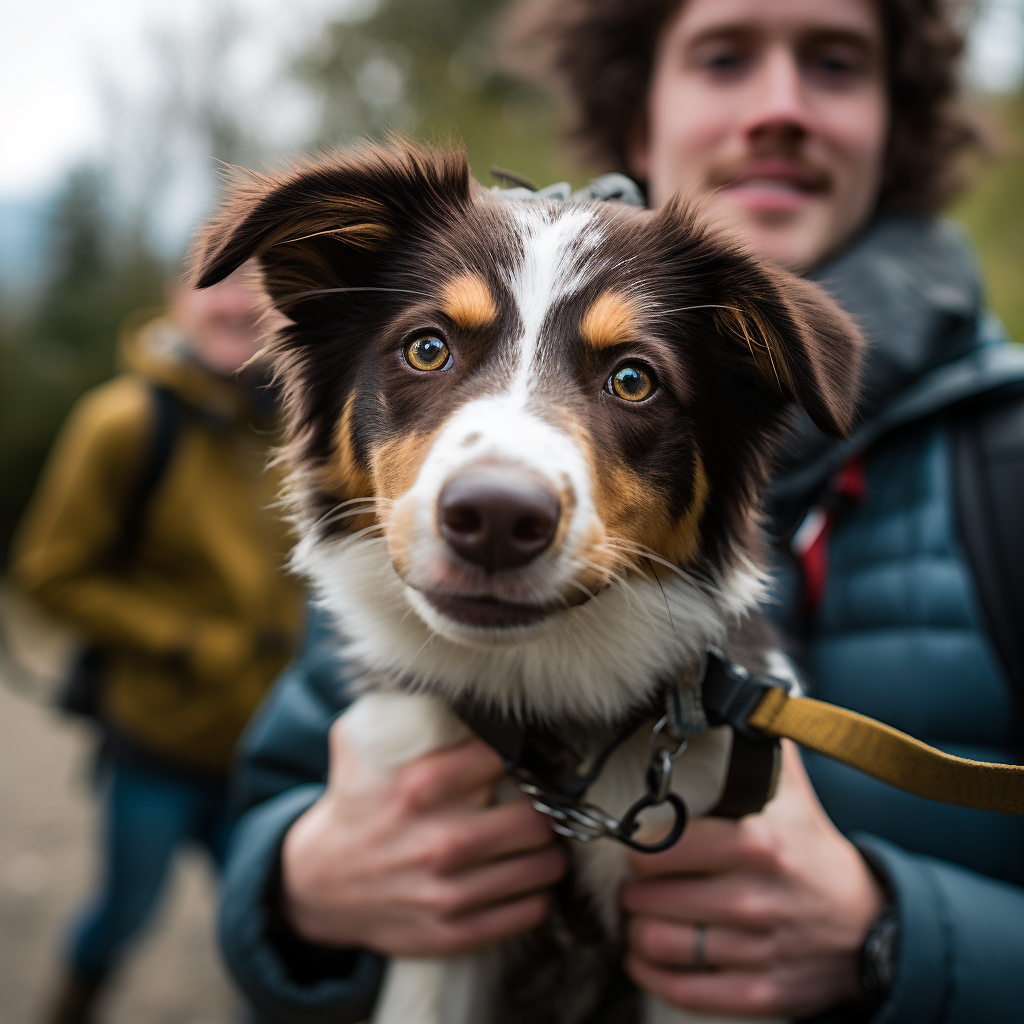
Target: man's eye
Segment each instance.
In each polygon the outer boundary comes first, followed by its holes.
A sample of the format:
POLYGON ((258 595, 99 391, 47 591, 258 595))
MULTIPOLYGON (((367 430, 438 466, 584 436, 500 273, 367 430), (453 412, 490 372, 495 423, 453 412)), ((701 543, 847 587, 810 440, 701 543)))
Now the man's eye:
POLYGON ((835 84, 844 84, 855 80, 866 72, 867 61, 863 55, 849 47, 836 47, 812 51, 807 56, 804 65, 812 74, 826 83, 835 84))
POLYGON ((648 398, 655 391, 656 383, 653 371, 642 363, 627 363, 610 376, 606 384, 606 390, 624 400, 631 402, 639 402, 648 398))
POLYGON ((705 66, 710 69, 719 71, 732 69, 740 64, 740 59, 738 55, 734 53, 721 53, 708 58, 706 61, 705 66))
POLYGON ((836 73, 845 73, 853 70, 852 62, 839 57, 831 56, 824 56, 819 61, 819 67, 823 70, 836 73))
POLYGON ((429 371, 447 369, 452 360, 449 348, 442 339, 433 335, 425 335, 413 341, 406 346, 405 357, 410 366, 419 371, 429 371))
POLYGON ((694 66, 714 76, 727 76, 740 71, 749 63, 749 54, 746 48, 731 43, 718 43, 699 48, 692 56, 692 62, 694 66))

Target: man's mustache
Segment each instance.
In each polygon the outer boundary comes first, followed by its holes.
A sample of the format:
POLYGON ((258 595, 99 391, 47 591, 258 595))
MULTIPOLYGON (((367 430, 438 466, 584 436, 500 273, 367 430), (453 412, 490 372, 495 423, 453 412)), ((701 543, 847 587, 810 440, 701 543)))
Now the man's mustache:
POLYGON ((829 170, 803 157, 777 151, 752 154, 712 169, 706 177, 706 187, 709 192, 717 192, 740 184, 747 180, 780 180, 808 193, 821 194, 832 190, 833 176, 829 170))

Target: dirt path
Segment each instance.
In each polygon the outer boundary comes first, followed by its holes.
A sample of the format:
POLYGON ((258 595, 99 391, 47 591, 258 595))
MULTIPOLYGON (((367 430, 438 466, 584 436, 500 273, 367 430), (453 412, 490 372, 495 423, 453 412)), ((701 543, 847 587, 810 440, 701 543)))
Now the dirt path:
MULTIPOLYGON (((0 1023, 5 1024, 38 1024, 41 1001, 54 978, 56 957, 68 918, 85 895, 94 865, 93 845, 94 807, 86 776, 91 743, 86 729, 62 720, 45 708, 0 683, 0 1023)), ((127 964, 101 1019, 103 1024, 238 1024, 241 1017, 212 940, 213 886, 208 868, 198 855, 182 857, 160 916, 127 964)))

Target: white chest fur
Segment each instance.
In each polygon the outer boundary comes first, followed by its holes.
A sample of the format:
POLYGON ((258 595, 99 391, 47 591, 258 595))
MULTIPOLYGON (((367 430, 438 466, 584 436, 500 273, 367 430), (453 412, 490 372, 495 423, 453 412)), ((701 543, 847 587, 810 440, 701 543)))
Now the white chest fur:
MULTIPOLYGON (((489 991, 495 968, 493 951, 484 950, 474 954, 443 959, 392 959, 371 1024, 484 1024, 489 991)), ((344 715, 346 736, 364 762, 388 774, 426 753, 453 745, 468 734, 466 726, 437 699, 421 694, 371 693, 360 697, 344 715)), ((722 790, 730 753, 731 733, 720 727, 692 740, 676 764, 673 787, 693 814, 703 814, 717 802, 722 790)), ((589 844, 572 842, 572 860, 580 886, 588 893, 611 934, 619 927, 615 896, 627 870, 626 847, 612 841, 600 840, 589 844)), ((649 754, 644 730, 616 751, 587 797, 617 817, 621 816, 641 791, 649 754)), ((731 1024, 727 1018, 697 1015, 672 1008, 652 997, 646 998, 644 1024, 731 1024)), ((665 827, 655 811, 643 821, 650 832, 665 827)))

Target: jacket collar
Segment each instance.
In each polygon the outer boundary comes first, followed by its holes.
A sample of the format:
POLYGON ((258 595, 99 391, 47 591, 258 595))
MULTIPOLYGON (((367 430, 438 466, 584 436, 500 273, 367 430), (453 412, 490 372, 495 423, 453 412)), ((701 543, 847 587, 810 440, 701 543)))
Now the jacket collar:
POLYGON ((869 342, 857 426, 848 442, 835 442, 823 436, 800 410, 794 416, 794 437, 783 449, 771 497, 777 515, 782 522, 845 463, 889 432, 969 398, 1024 381, 1024 352, 1006 344, 1007 338, 998 320, 984 312, 983 295, 973 251, 960 230, 942 218, 905 212, 891 212, 877 217, 853 244, 812 275, 856 319, 869 342))
POLYGON ((207 422, 222 429, 249 423, 265 424, 273 420, 275 412, 273 395, 266 389, 244 386, 238 380, 218 376, 205 368, 192 356, 187 337, 172 319, 159 308, 141 311, 125 323, 120 340, 120 361, 128 369, 170 390, 179 400, 200 413, 207 422))

